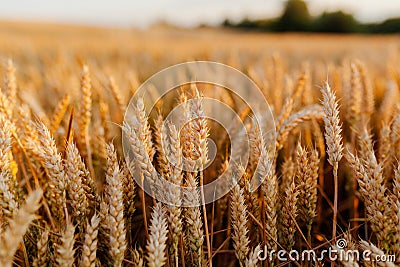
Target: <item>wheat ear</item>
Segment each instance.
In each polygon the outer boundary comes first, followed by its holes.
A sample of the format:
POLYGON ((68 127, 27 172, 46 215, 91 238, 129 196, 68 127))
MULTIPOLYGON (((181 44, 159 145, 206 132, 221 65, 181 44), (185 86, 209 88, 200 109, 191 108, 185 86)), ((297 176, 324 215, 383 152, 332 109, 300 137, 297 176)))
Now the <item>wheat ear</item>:
POLYGON ((364 240, 360 240, 360 248, 363 250, 367 250, 371 252, 369 259, 369 260, 364 259, 364 265, 368 267, 380 266, 381 267, 394 267, 397 266, 393 263, 388 261, 386 262, 376 262, 377 256, 381 257, 386 254, 380 249, 373 244, 368 242, 364 240))
POLYGON ((396 170, 395 168, 395 173, 393 181, 393 192, 394 194, 400 202, 400 164, 398 164, 396 170))
POLYGON ((166 255, 165 255, 167 236, 168 232, 166 218, 165 213, 163 210, 161 203, 157 203, 154 209, 151 220, 150 231, 150 237, 148 243, 146 247, 148 253, 146 257, 149 267, 161 267, 165 265, 166 261, 166 255))
POLYGON ((362 99, 363 100, 362 104, 362 108, 363 116, 367 119, 369 119, 373 113, 375 109, 374 90, 374 89, 371 83, 370 76, 366 67, 362 62, 358 61, 355 62, 357 63, 355 63, 360 74, 362 87, 363 91, 362 92, 364 96, 362 99))
POLYGON ((249 159, 249 167, 252 172, 256 169, 260 155, 261 155, 262 142, 262 138, 259 125, 255 119, 253 119, 251 126, 251 130, 248 135, 249 139, 250 150, 249 159))
POLYGON ((277 133, 276 146, 277 150, 280 150, 282 148, 286 141, 290 132, 295 128, 302 122, 312 120, 312 119, 319 120, 323 117, 323 111, 321 105, 312 105, 306 107, 295 113, 289 116, 281 125, 277 133))
POLYGON ((247 208, 246 208, 243 189, 237 184, 232 190, 231 195, 231 205, 232 227, 232 238, 236 256, 239 261, 241 266, 244 266, 246 258, 249 252, 249 246, 248 248, 250 242, 247 236, 248 232, 247 225, 247 208))
POLYGON ((71 222, 67 220, 65 230, 60 239, 62 243, 58 245, 56 254, 56 258, 57 266, 62 267, 73 267, 75 258, 74 255, 75 254, 74 245, 75 238, 74 237, 75 228, 71 222))
POLYGON ((49 259, 49 242, 48 244, 49 237, 49 233, 50 233, 48 228, 46 228, 41 235, 37 243, 37 247, 38 251, 37 256, 32 265, 36 267, 46 267, 48 263, 49 259))
POLYGON ((269 157, 267 149, 263 146, 259 164, 260 175, 264 180, 262 186, 264 197, 263 201, 265 206, 265 229, 268 234, 266 237, 266 245, 271 249, 277 249, 277 210, 278 204, 277 200, 278 196, 278 184, 277 177, 275 173, 273 160, 269 157))
POLYGON ((89 206, 88 200, 87 200, 82 179, 83 173, 79 167, 79 162, 82 161, 78 150, 74 143, 67 143, 66 153, 65 168, 67 178, 69 181, 68 194, 71 201, 70 202, 73 212, 72 214, 78 223, 79 226, 81 226, 86 218, 89 206))
POLYGON ((152 135, 149 123, 148 122, 148 118, 146 115, 144 100, 141 98, 139 98, 136 103, 134 107, 134 116, 132 124, 137 136, 142 144, 143 144, 150 160, 151 161, 153 161, 154 153, 155 155, 155 150, 153 146, 152 135))
POLYGON ((66 94, 59 102, 56 107, 54 111, 54 113, 50 121, 50 129, 52 133, 55 133, 57 130, 60 124, 61 123, 66 112, 70 103, 70 99, 71 99, 69 94, 66 94))
POLYGON ((246 267, 256 267, 258 266, 259 258, 259 253, 261 249, 259 245, 257 245, 249 254, 249 255, 246 259, 244 265, 246 267))
POLYGON ((295 235, 297 230, 295 224, 296 224, 296 220, 298 213, 297 205, 299 194, 299 190, 296 185, 294 178, 292 175, 292 181, 289 185, 285 190, 285 195, 284 202, 282 206, 281 219, 282 228, 280 232, 280 238, 283 246, 289 251, 294 247, 295 243, 295 235))
POLYGON ((349 120, 352 125, 354 129, 358 129, 358 124, 360 121, 360 117, 363 99, 363 94, 362 90, 363 90, 361 81, 361 77, 358 69, 355 63, 351 63, 350 67, 351 69, 351 83, 350 100, 349 107, 350 109, 348 114, 349 116, 349 120))
POLYGON ((11 217, 14 211, 18 208, 18 204, 16 200, 15 193, 13 187, 14 180, 11 165, 12 158, 11 149, 12 140, 11 137, 13 132, 15 132, 15 125, 10 122, 1 112, 0 115, 0 205, 2 208, 2 213, 7 216, 11 217))
POLYGON ((58 152, 57 147, 55 141, 47 127, 43 123, 39 122, 37 125, 38 132, 40 145, 35 150, 35 152, 38 156, 43 166, 46 170, 49 180, 48 192, 46 192, 46 197, 50 205, 51 210, 55 216, 59 221, 59 225, 62 226, 64 221, 64 212, 66 209, 66 179, 64 167, 63 162, 61 156, 58 152))
POLYGON ((126 235, 124 215, 122 174, 118 162, 116 153, 113 145, 108 143, 107 148, 108 160, 106 178, 106 191, 109 208, 109 213, 108 217, 110 229, 109 243, 110 247, 110 255, 114 266, 118 267, 122 265, 126 248, 126 235))
POLYGON ((110 76, 109 79, 109 87, 121 113, 121 114, 125 114, 126 107, 124 103, 123 96, 122 98, 120 89, 115 81, 114 77, 110 76))
POLYGON ((4 83, 4 87, 6 94, 7 97, 9 101, 11 110, 13 110, 14 109, 17 98, 17 89, 16 78, 15 74, 16 70, 13 63, 12 59, 8 58, 7 63, 5 76, 4 83))
POLYGON ((11 267, 12 265, 14 255, 18 249, 19 245, 23 240, 23 236, 27 231, 29 226, 36 216, 35 214, 40 206, 40 202, 43 192, 39 189, 30 194, 26 199, 25 204, 20 207, 13 216, 9 223, 9 225, 5 232, 1 233, 0 240, 0 265, 6 267, 11 267))
POLYGON ((166 151, 169 151, 167 158, 169 159, 170 163, 169 169, 171 170, 168 178, 170 182, 177 186, 171 189, 170 195, 170 199, 171 205, 167 205, 168 213, 168 219, 170 231, 172 232, 172 243, 171 256, 174 256, 176 265, 178 265, 178 250, 179 240, 182 233, 181 208, 180 209, 181 201, 181 192, 180 187, 182 183, 183 178, 182 169, 182 154, 179 137, 179 134, 174 125, 168 123, 169 133, 164 135, 165 139, 163 143, 168 145, 166 151), (168 136, 170 138, 165 138, 168 136))
POLYGON ((157 118, 154 122, 154 135, 155 143, 154 145, 156 150, 157 156, 158 169, 159 173, 161 173, 163 177, 167 178, 169 175, 170 170, 169 166, 168 161, 165 154, 166 149, 163 149, 163 140, 165 134, 167 134, 163 132, 164 127, 163 126, 164 122, 163 118, 161 114, 158 114, 157 118))
POLYGON ((134 266, 139 267, 145 267, 143 258, 141 254, 137 249, 133 249, 132 254, 132 261, 134 265, 134 266))
POLYGON ((91 219, 90 225, 88 222, 86 229, 84 242, 82 250, 82 256, 81 260, 80 267, 95 267, 96 265, 96 257, 98 238, 97 239, 98 233, 100 220, 99 216, 95 214, 91 219))
POLYGON ((362 161, 356 156, 348 152, 346 155, 347 160, 352 167, 359 184, 361 193, 364 199, 367 213, 367 217, 370 221, 372 230, 376 235, 381 247, 382 246, 387 252, 389 250, 392 236, 392 224, 388 219, 388 200, 385 194, 386 189, 384 185, 384 180, 382 174, 382 169, 379 164, 367 163, 368 164, 374 164, 366 168, 362 161))
POLYGON ((80 136, 81 140, 88 142, 88 134, 89 126, 92 114, 92 94, 91 81, 89 69, 88 65, 84 65, 82 69, 81 79, 80 83, 81 97, 81 102, 79 122, 80 122, 80 136))
POLYGON ((311 240, 311 230, 313 221, 316 215, 317 193, 318 172, 319 162, 318 152, 314 150, 310 153, 305 150, 299 145, 297 149, 297 154, 298 160, 297 164, 298 168, 297 173, 297 181, 299 188, 300 193, 298 205, 301 216, 306 223, 307 231, 307 237, 310 242, 311 240))

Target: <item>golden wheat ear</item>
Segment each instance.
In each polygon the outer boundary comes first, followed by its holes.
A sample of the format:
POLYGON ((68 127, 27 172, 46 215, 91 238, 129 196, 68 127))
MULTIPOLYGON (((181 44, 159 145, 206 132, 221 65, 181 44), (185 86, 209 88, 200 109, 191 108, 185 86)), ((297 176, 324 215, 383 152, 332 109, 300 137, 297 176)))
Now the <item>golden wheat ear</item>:
POLYGON ((147 254, 146 258, 149 267, 161 267, 165 265, 167 259, 166 254, 166 244, 168 232, 166 216, 161 203, 157 203, 154 209, 151 220, 150 231, 150 237, 146 246, 147 250, 147 254))
POLYGON ((42 233, 37 243, 37 249, 38 251, 37 256, 33 262, 32 266, 39 267, 44 267, 48 266, 49 258, 50 260, 49 237, 50 231, 47 227, 42 233))
POLYGON ((123 180, 123 174, 119 166, 116 152, 112 144, 108 144, 107 147, 108 160, 106 178, 106 196, 108 203, 108 217, 110 230, 109 235, 110 257, 111 255, 112 265, 117 267, 122 266, 122 262, 123 262, 127 245, 126 242, 126 234, 124 212, 123 180))
POLYGON ((97 239, 100 221, 100 217, 96 214, 91 218, 90 225, 88 222, 86 229, 84 242, 82 250, 82 253, 80 266, 83 267, 95 267, 96 265, 96 257, 97 249, 98 237, 97 239))
POLYGON ((1 234, 0 241, 0 265, 6 267, 11 267, 13 262, 13 258, 19 246, 23 239, 23 236, 26 232, 29 226, 36 216, 35 214, 40 206, 40 201, 43 194, 42 190, 38 189, 30 194, 26 199, 25 203, 16 212, 13 217, 9 222, 8 228, 1 234))
POLYGON ((232 234, 233 244, 235 251, 236 256, 239 261, 241 265, 245 264, 246 259, 249 252, 249 245, 250 241, 247 235, 248 233, 247 225, 248 221, 247 216, 247 209, 245 204, 245 200, 243 195, 244 191, 238 184, 232 189, 231 196, 231 205, 232 227, 232 234))
POLYGON ((74 246, 75 238, 74 234, 75 232, 75 228, 72 222, 68 221, 67 220, 65 229, 60 239, 61 243, 57 246, 55 259, 57 263, 58 266, 67 267, 73 267, 75 259, 74 253, 75 254, 74 246))

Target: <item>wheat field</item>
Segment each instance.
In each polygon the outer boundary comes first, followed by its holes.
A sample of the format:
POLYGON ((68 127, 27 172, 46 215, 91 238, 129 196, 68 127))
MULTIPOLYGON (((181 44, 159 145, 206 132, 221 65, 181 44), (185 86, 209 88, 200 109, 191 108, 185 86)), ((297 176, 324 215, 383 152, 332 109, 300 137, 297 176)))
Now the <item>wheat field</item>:
POLYGON ((400 262, 400 106, 399 96, 400 76, 400 40, 398 36, 353 36, 241 33, 211 29, 184 30, 159 26, 146 31, 13 22, 0 22, 0 55, 3 82, 0 87, 0 266, 255 266, 397 266, 400 262), (176 93, 157 103, 157 110, 147 115, 141 98, 134 103, 132 118, 124 120, 129 100, 148 77, 170 65, 191 60, 209 60, 223 63, 242 71, 256 83, 269 103, 273 114, 275 135, 263 135, 253 119, 253 114, 228 93, 201 84, 177 88, 176 93), (201 189, 184 195, 178 190, 168 192, 173 205, 160 202, 139 187, 131 171, 150 179, 154 178, 154 169, 171 183, 192 188, 211 182, 224 172, 231 155, 229 138, 218 124, 204 117, 203 97, 212 97, 225 102, 238 114, 249 132, 249 163, 237 168, 238 182, 228 194, 214 202, 193 207, 181 207, 184 200, 202 203, 201 189), (280 259, 277 254, 262 258, 266 251, 293 251, 314 250, 318 254, 330 247, 344 253, 370 251, 369 258, 280 259), (183 105, 190 123, 180 130, 171 124, 161 127, 168 113, 177 104, 183 105), (213 161, 204 171, 195 165, 193 171, 182 171, 184 158, 199 159, 204 166, 208 161, 209 137, 216 143, 217 153, 213 161), (249 179, 259 166, 264 183, 255 191, 249 191, 249 179), (122 132, 127 135, 134 157, 125 161, 122 145, 122 132), (168 150, 161 149, 165 142, 168 150), (343 247, 338 240, 346 241, 343 247))

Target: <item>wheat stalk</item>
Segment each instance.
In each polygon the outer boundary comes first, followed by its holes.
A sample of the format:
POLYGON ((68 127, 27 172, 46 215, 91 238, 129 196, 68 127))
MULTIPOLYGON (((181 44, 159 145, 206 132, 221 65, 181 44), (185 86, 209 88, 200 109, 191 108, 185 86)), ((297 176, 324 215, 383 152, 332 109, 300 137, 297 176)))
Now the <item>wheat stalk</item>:
POLYGON ((332 234, 334 240, 336 236, 337 215, 338 209, 338 168, 339 162, 343 155, 342 156, 343 147, 341 133, 342 132, 338 105, 335 94, 331 89, 328 83, 321 90, 323 96, 322 103, 325 114, 323 119, 325 126, 325 137, 327 145, 328 162, 333 166, 334 184, 334 206, 333 223, 332 234))

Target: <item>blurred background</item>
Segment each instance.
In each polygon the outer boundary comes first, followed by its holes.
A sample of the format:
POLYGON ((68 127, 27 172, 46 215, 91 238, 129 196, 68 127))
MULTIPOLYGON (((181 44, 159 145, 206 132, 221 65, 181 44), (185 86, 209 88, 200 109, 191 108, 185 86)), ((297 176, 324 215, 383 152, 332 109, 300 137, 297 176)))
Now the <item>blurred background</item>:
POLYGON ((172 0, 162 1, 140 1, 118 0, 114 1, 96 0, 77 1, 25 0, 9 1, 1 0, 0 19, 9 20, 40 21, 126 28, 133 27, 145 29, 152 25, 161 23, 184 27, 195 27, 199 25, 236 27, 243 29, 251 29, 276 32, 285 31, 326 32, 333 32, 392 33, 399 32, 400 26, 400 3, 396 0, 379 1, 375 0, 366 0, 362 1, 354 0, 290 0, 286 1, 278 0, 223 0, 215 1, 211 0, 197 1, 172 0))
MULTIPOLYGON (((79 66, 84 62, 104 73, 114 73, 118 70, 130 69, 136 73, 141 80, 170 65, 190 60, 208 60, 222 62, 243 70, 256 62, 269 62, 272 55, 279 55, 285 60, 290 59, 289 69, 297 69, 304 60, 314 62, 318 68, 327 69, 329 64, 341 64, 344 58, 361 58, 384 70, 389 62, 396 62, 400 51, 400 5, 398 0, 322 0, 220 0, 186 1, 182 0, 146 1, 117 0, 113 1, 97 0, 88 0, 82 1, 20 0, 10 1, 0 0, 0 62, 12 57, 16 64, 20 64, 21 74, 32 72, 27 66, 43 68, 44 62, 58 60, 59 68, 69 68, 67 72, 74 72, 75 63, 79 66)), ((327 71, 320 72, 326 77, 327 71)), ((122 73, 120 79, 125 80, 122 73)))

